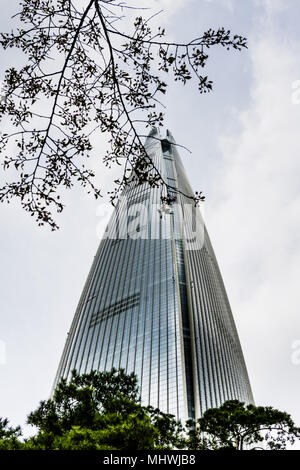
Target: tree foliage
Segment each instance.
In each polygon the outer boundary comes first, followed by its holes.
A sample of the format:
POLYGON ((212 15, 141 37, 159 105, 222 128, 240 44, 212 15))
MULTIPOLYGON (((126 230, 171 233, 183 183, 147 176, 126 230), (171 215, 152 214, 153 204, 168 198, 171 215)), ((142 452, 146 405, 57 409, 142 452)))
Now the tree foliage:
POLYGON ((21 435, 21 430, 20 426, 15 427, 9 426, 9 422, 7 418, 0 418, 0 450, 16 450, 20 448, 21 446, 21 442, 20 444, 19 438, 21 435))
MULTIPOLYGON (((163 125, 163 114, 160 99, 167 89, 167 73, 172 74, 173 79, 184 84, 195 77, 200 93, 212 91, 212 81, 202 72, 209 57, 209 49, 213 46, 239 50, 246 47, 246 39, 223 28, 217 30, 209 29, 198 37, 185 43, 170 42, 165 39, 165 31, 162 27, 153 33, 148 19, 138 16, 130 29, 122 31, 124 12, 132 10, 131 6, 115 0, 21 0, 21 11, 16 15, 20 26, 10 33, 1 33, 0 43, 4 49, 17 48, 25 54, 27 64, 18 69, 13 66, 6 71, 4 82, 5 100, 0 101, 0 116, 9 117, 8 131, 1 136, 0 143, 4 169, 16 168, 18 176, 0 188, 0 201, 9 201, 13 198, 19 199, 23 208, 36 218, 40 225, 47 223, 54 229, 58 228, 53 216, 53 210, 63 211, 59 188, 72 188, 76 180, 97 198, 101 195, 101 189, 95 184, 94 173, 86 161, 93 149, 93 136, 100 132, 109 136, 109 149, 102 157, 108 168, 113 163, 124 164, 123 176, 115 182, 115 186, 110 195, 113 202, 127 183, 133 170, 138 183, 148 182, 152 186, 161 186, 162 200, 172 202, 168 185, 146 152, 143 143, 145 128, 163 125)), ((193 198, 196 202, 204 198, 199 191, 193 198)))
POLYGON ((32 448, 47 449, 108 449, 127 450, 166 449, 182 445, 183 439, 181 426, 172 416, 151 407, 145 407, 141 405, 137 384, 137 380, 134 374, 127 375, 123 370, 113 370, 109 372, 98 372, 94 371, 88 374, 78 375, 74 370, 69 381, 62 379, 55 390, 52 398, 46 401, 42 401, 37 409, 28 416, 28 423, 37 427, 39 433, 28 441, 26 445, 32 448))
POLYGON ((281 450, 285 449, 288 443, 293 444, 300 436, 300 428, 296 427, 291 417, 288 413, 280 411, 269 406, 265 407, 261 406, 256 407, 252 404, 247 405, 237 400, 229 400, 218 408, 213 408, 206 411, 200 419, 196 423, 192 420, 187 423, 188 427, 188 434, 187 445, 189 449, 222 449, 243 450, 245 447, 254 449, 262 448, 276 450, 281 450))
POLYGON ((230 450, 259 449, 282 450, 300 438, 300 428, 296 427, 289 414, 270 407, 247 405, 237 400, 227 401, 219 407, 207 410, 198 421, 188 420, 185 427, 171 415, 149 406, 142 406, 136 377, 133 373, 128 375, 122 370, 113 369, 108 372, 93 371, 87 374, 80 375, 74 370, 69 381, 62 379, 57 386, 51 398, 41 402, 36 410, 29 414, 27 422, 37 428, 37 434, 21 441, 21 427, 12 428, 6 419, 0 419, 0 450, 125 450, 129 451, 142 450, 168 450, 185 448, 191 450, 230 450))

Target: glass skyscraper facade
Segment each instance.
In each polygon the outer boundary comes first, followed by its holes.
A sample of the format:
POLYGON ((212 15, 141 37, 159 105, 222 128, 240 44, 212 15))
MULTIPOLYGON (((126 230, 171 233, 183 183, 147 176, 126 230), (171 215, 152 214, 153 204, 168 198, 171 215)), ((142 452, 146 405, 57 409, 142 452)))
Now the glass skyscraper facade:
POLYGON ((124 368, 128 373, 134 371, 138 378, 143 404, 150 404, 185 421, 189 417, 199 418, 206 409, 218 406, 228 399, 237 399, 249 403, 254 402, 241 347, 223 282, 201 213, 190 197, 193 193, 185 173, 174 139, 168 130, 164 138, 154 128, 146 140, 145 146, 156 167, 170 187, 175 199, 171 206, 161 205, 162 188, 151 188, 147 183, 138 185, 133 176, 118 202, 96 254, 80 299, 67 339, 57 373, 54 386, 63 377, 68 378, 74 368, 81 373, 93 370, 108 370, 112 368, 124 368))

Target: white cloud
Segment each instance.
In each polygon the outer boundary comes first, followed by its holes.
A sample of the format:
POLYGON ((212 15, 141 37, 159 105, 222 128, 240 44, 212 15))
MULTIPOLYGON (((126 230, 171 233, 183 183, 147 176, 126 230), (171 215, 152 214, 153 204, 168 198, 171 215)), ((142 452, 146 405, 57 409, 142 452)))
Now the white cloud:
POLYGON ((256 4, 261 7, 264 7, 268 13, 273 12, 278 12, 283 9, 288 7, 288 2, 285 1, 287 0, 256 0, 256 4))
POLYGON ((185 6, 186 6, 186 0, 148 0, 145 2, 145 6, 151 8, 157 8, 161 9, 168 8, 172 8, 172 11, 177 10, 185 6))
POLYGON ((299 137, 300 115, 300 105, 294 104, 291 98, 293 91, 292 84, 299 78, 300 60, 298 55, 299 45, 282 40, 282 36, 277 36, 271 27, 261 38, 253 37, 249 46, 253 70, 253 80, 251 102, 248 109, 241 114, 237 123, 239 131, 228 133, 220 138, 219 144, 224 157, 223 165, 216 182, 214 207, 208 208, 209 230, 214 236, 214 244, 218 255, 218 247, 223 256, 220 262, 243 343, 256 398, 260 401, 283 408, 294 405, 297 410, 298 393, 297 388, 299 369, 292 364, 291 349, 293 342, 300 338, 300 292, 299 288, 300 266, 299 224, 300 204, 299 178, 300 170, 300 141, 299 137), (289 394, 290 402, 285 399, 289 394))

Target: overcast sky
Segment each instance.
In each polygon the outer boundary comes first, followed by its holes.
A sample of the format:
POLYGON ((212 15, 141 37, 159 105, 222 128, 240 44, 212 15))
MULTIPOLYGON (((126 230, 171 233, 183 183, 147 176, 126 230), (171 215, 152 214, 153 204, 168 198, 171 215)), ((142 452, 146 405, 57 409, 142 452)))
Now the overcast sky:
MULTIPOLYGON (((165 25, 171 39, 189 40, 200 35, 206 28, 223 26, 248 37, 249 49, 239 52, 211 49, 208 71, 214 82, 214 92, 204 96, 198 94, 196 83, 186 86, 172 85, 166 98, 166 125, 172 132, 177 142, 188 147, 193 153, 182 152, 183 161, 193 188, 204 192, 206 199, 204 211, 208 229, 224 280, 243 349, 256 404, 270 405, 290 413, 300 426, 300 311, 300 255, 299 232, 300 196, 299 186, 300 172, 300 92, 300 39, 298 25, 300 10, 299 0, 148 0, 145 4, 165 11, 155 21, 165 25)), ((39 400, 48 398, 69 328, 89 269, 97 248, 103 225, 103 201, 94 201, 80 189, 68 193, 65 200, 67 207, 58 218, 60 230, 56 232, 36 226, 33 219, 15 204, 0 206, 1 226, 0 237, 1 281, 0 312, 1 316, 0 339, 0 416, 9 418, 11 423, 23 425, 27 414, 38 406, 39 400)), ((10 16, 17 11, 18 1, 1 1, 0 31, 6 31, 13 23, 10 16)), ((21 60, 17 52, 1 53, 0 80, 6 68, 21 60)), ((98 176, 105 189, 109 189, 111 174, 100 168, 98 176)), ((105 148, 105 140, 99 135, 97 144, 100 154, 105 148)))

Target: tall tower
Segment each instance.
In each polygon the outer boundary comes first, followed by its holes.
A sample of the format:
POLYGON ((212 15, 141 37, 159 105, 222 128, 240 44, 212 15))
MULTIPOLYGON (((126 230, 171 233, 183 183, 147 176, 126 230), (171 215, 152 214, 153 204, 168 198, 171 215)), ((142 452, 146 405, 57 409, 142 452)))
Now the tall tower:
POLYGON ((96 369, 125 368, 128 373, 134 371, 138 377, 143 404, 150 404, 174 415, 184 422, 189 417, 199 418, 206 409, 218 406, 228 399, 237 399, 249 403, 254 402, 241 347, 220 271, 200 211, 189 197, 193 192, 187 179, 174 139, 168 130, 165 139, 154 128, 146 140, 145 146, 148 154, 167 183, 174 188, 175 202, 170 206, 161 206, 161 188, 150 188, 147 183, 138 186, 133 177, 120 198, 99 247, 83 290, 67 339, 57 373, 54 386, 63 377, 68 378, 73 368, 81 373, 96 369))

